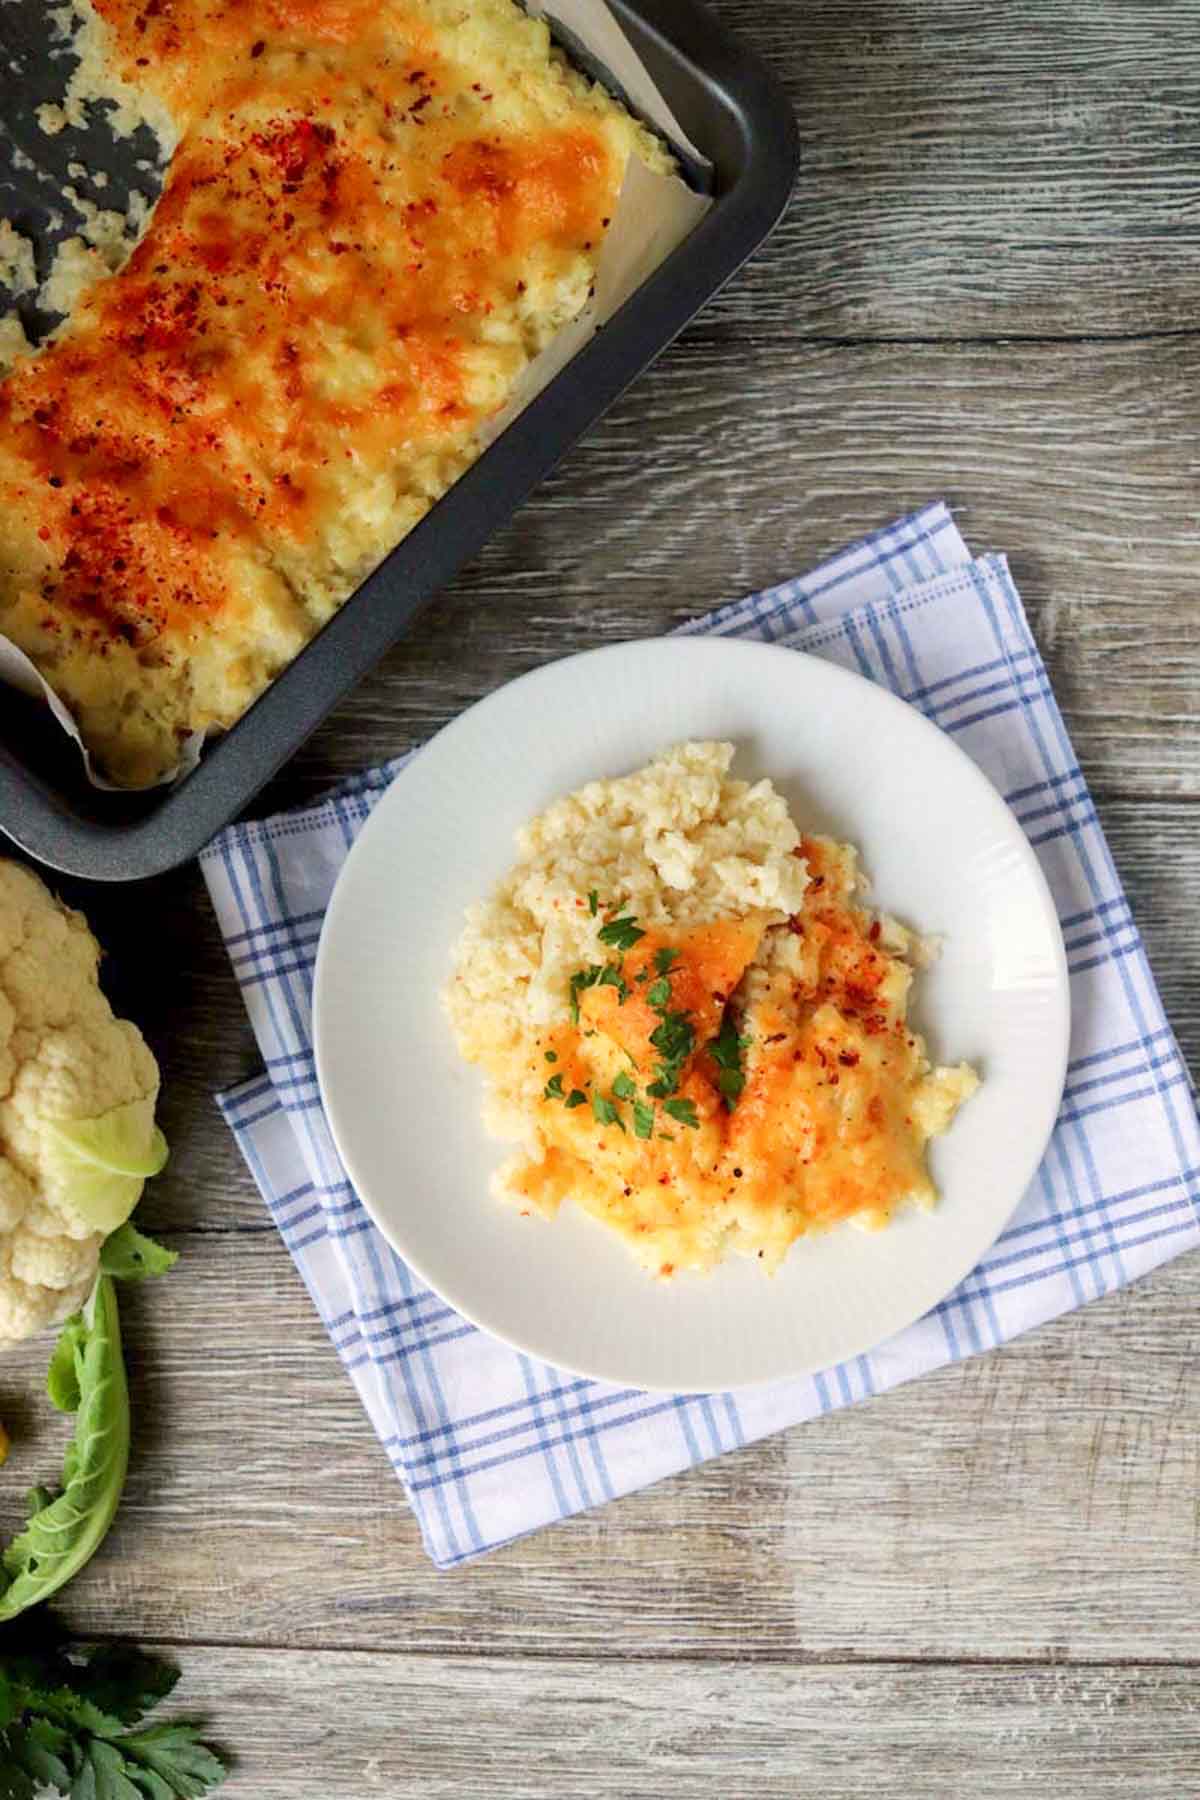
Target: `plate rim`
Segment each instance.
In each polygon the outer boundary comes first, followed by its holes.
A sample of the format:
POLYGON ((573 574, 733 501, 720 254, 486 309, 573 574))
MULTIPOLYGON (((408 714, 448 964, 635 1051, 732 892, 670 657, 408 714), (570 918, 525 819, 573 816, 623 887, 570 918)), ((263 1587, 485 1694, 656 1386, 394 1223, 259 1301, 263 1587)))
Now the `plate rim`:
POLYGON ((470 1324, 514 1350, 580 1378, 658 1393, 683 1395, 754 1390, 778 1381, 808 1377, 836 1364, 806 1361, 726 1386, 632 1379, 626 1374, 589 1368, 478 1316, 475 1309, 447 1292, 401 1244, 355 1172, 355 1159, 341 1130, 322 1044, 331 963, 342 913, 350 903, 350 872, 364 845, 380 835, 401 783, 435 746, 453 739, 482 713, 518 691, 562 678, 564 669, 640 653, 700 655, 700 660, 727 655, 800 658, 848 690, 870 690, 873 702, 915 723, 942 754, 950 753, 970 777, 986 803, 1002 816, 1034 885, 1054 957, 1058 1031, 1053 1080, 1045 1089, 1048 1098, 1030 1143, 1012 1204, 994 1233, 947 1282, 938 1297, 900 1325, 864 1332, 838 1360, 847 1361, 871 1351, 931 1313, 970 1273, 1005 1230, 1042 1161, 1056 1125, 1067 1074, 1072 1017, 1069 969, 1059 914, 1044 869, 1016 815, 984 771, 953 738, 911 703, 878 682, 813 653, 781 643, 700 633, 637 638, 596 646, 552 659, 506 681, 461 710, 414 751, 372 809, 339 870, 323 919, 313 973, 312 1014, 314 1061, 322 1107, 344 1172, 373 1225, 413 1275, 470 1324))

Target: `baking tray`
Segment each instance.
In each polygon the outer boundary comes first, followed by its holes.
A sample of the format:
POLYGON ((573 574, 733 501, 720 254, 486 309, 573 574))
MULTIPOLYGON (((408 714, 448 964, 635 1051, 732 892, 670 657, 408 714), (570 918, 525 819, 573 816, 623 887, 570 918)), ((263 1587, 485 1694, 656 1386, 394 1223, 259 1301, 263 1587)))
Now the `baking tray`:
MULTIPOLYGON (((767 236, 787 205, 798 163, 798 135, 790 104, 774 76, 699 0, 608 0, 689 137, 712 163, 712 208, 691 235, 441 499, 237 723, 207 748, 197 768, 172 787, 134 794, 109 794, 89 787, 76 749, 39 704, 0 688, 0 829, 37 860, 67 873, 96 880, 122 881, 154 876, 194 856, 221 826, 237 815, 355 684, 402 635, 414 617, 512 514, 532 489, 724 284, 767 236)), ((0 208, 36 236, 46 236, 45 205, 30 201, 12 150, 22 136, 35 143, 34 109, 52 90, 39 91, 34 57, 27 72, 7 81, 0 107, 0 208)), ((0 36, 20 31, 32 43, 31 16, 43 9, 19 3, 3 8, 0 36)), ((130 171, 153 150, 149 140, 126 144, 125 186, 146 180, 130 171)), ((36 142, 41 161, 56 151, 66 161, 65 137, 36 142)), ((111 138, 85 151, 101 163, 113 156, 111 138)))

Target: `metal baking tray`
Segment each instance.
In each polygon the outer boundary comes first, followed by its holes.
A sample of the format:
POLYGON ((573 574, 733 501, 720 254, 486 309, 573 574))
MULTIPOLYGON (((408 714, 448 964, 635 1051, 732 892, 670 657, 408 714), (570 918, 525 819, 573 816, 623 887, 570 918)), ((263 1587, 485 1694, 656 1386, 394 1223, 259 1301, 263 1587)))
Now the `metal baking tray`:
MULTIPOLYGON (((171 787, 133 794, 98 792, 84 779, 77 750, 39 704, 0 688, 0 830, 44 864, 77 876, 111 882, 151 877, 188 859, 237 814, 402 634, 416 614, 505 521, 570 448, 739 268, 775 226, 792 191, 798 160, 798 132, 789 102, 774 76, 697 0, 608 0, 687 133, 712 163, 712 208, 691 235, 414 528, 233 728, 209 745, 196 769, 171 787)), ((0 112, 0 208, 36 235, 48 226, 45 196, 29 198, 13 145, 35 141, 34 109, 51 94, 38 91, 34 57, 26 56, 29 72, 6 84, 0 112)), ((42 3, 19 1, 0 22, 0 37, 25 15, 27 44, 42 3)), ((146 181, 130 172, 151 146, 135 139, 119 153, 128 159, 124 185, 146 181)), ((40 137, 39 155, 64 143, 40 137)))

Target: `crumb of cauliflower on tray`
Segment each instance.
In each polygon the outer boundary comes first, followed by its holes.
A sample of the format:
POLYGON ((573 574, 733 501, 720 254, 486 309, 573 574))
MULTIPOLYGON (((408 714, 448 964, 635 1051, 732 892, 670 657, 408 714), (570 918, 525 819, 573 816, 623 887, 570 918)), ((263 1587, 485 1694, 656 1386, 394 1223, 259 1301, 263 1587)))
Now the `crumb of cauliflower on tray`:
POLYGON ((0 860, 0 1349, 34 1334, 79 1309, 95 1278, 104 1233, 79 1208, 71 1166, 56 1139, 56 1129, 140 1103, 151 1120, 160 1082, 156 1062, 135 1025, 115 1017, 97 979, 101 950, 82 915, 58 901, 35 875, 14 862, 0 860))

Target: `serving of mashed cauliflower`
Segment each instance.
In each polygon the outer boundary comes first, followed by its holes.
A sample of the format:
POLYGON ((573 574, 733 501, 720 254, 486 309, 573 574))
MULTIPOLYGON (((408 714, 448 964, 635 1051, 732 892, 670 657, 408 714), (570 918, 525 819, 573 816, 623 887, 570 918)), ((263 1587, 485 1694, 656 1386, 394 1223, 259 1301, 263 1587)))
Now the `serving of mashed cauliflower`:
POLYGON ((567 1198, 620 1235, 643 1266, 661 1276, 711 1268, 732 1250, 777 1269, 795 1239, 846 1222, 879 1229, 908 1204, 930 1209, 937 1199, 924 1154, 979 1083, 970 1066, 933 1067, 907 1017, 908 995, 924 946, 906 927, 859 904, 863 882, 852 847, 801 834, 772 783, 732 778, 733 744, 693 741, 668 750, 633 775, 591 783, 556 802, 520 832, 517 863, 490 896, 470 910, 445 998, 459 1050, 487 1076, 486 1124, 493 1135, 520 1145, 496 1175, 497 1192, 523 1212, 551 1217, 567 1198))

